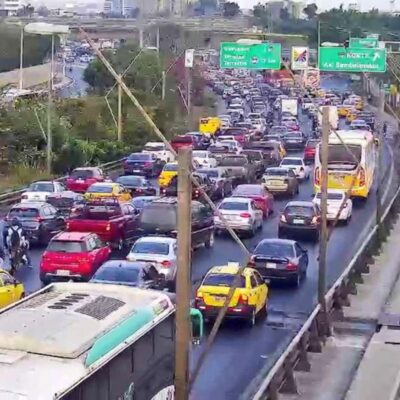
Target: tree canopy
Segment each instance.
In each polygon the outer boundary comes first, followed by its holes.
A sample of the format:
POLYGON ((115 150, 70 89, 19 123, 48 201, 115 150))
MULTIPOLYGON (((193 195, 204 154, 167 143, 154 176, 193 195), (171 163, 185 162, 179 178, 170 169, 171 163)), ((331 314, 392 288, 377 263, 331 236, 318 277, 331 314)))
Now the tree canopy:
POLYGON ((236 2, 232 2, 228 1, 223 4, 223 13, 224 17, 233 17, 237 16, 240 12, 240 8, 238 4, 236 2))

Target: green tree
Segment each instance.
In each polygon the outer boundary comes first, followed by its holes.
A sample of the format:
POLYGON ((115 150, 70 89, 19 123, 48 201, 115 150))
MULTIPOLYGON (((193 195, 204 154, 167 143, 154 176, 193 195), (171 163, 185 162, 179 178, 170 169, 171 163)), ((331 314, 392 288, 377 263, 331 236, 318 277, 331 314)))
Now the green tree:
POLYGON ((288 9, 285 7, 280 10, 280 18, 281 20, 286 21, 290 19, 290 15, 288 9))
POLYGON ((228 1, 229 2, 225 2, 223 6, 223 13, 224 17, 228 17, 228 18, 237 16, 240 12, 240 8, 238 4, 237 3, 228 1))
POLYGON ((312 19, 316 17, 318 9, 318 6, 314 3, 310 3, 312 4, 308 4, 303 10, 303 12, 307 15, 308 19, 312 19))

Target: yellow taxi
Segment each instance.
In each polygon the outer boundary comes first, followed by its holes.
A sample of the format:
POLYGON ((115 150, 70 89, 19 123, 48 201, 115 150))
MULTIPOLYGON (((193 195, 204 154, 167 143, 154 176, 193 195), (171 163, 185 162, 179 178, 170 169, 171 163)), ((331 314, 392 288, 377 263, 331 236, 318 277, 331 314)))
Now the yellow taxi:
POLYGON ((220 118, 216 117, 207 117, 205 118, 200 118, 199 125, 199 131, 204 134, 209 134, 213 135, 218 131, 220 130, 221 126, 221 122, 220 118))
POLYGON ((343 104, 337 106, 337 109, 339 117, 347 117, 348 112, 354 108, 354 103, 348 100, 344 100, 343 104))
POLYGON ((5 307, 23 298, 25 294, 25 292, 23 284, 19 282, 11 275, 6 271, 0 268, 0 308, 5 307))
POLYGON ((88 189, 84 195, 86 200, 94 200, 112 198, 118 199, 120 201, 129 201, 133 199, 129 191, 123 186, 118 183, 112 182, 98 182, 91 185, 88 189))
POLYGON ((349 123, 350 123, 356 119, 357 119, 358 115, 358 109, 357 111, 356 107, 352 107, 354 108, 349 109, 346 117, 346 122, 349 123))
MULTIPOLYGON (((256 322, 256 318, 265 316, 267 312, 268 296, 268 288, 265 282, 259 273, 253 268, 246 267, 243 271, 239 278, 239 282, 228 308, 225 317, 228 318, 237 318, 246 320, 250 326, 254 326, 256 322)), ((238 263, 228 263, 228 265, 215 267, 211 268, 204 278, 196 293, 195 306, 203 315, 205 319, 212 319, 216 317, 223 306, 240 267, 238 263)))
POLYGON ((358 111, 362 111, 364 107, 364 102, 361 96, 353 95, 349 97, 349 100, 353 103, 355 107, 358 111))
POLYGON ((164 187, 168 186, 173 177, 177 176, 178 170, 178 166, 177 162, 172 162, 165 164, 158 179, 158 183, 160 187, 164 187))
POLYGON ((281 159, 285 157, 286 157, 287 153, 286 149, 285 148, 282 143, 283 142, 279 142, 279 152, 281 159))

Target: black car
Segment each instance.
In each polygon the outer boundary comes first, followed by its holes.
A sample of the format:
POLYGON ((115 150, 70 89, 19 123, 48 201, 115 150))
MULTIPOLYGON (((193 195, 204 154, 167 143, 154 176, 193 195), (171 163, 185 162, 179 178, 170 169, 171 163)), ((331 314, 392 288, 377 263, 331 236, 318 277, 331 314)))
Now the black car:
POLYGON ((30 203, 21 203, 13 206, 8 213, 4 221, 4 228, 3 235, 6 235, 9 226, 13 218, 17 218, 28 235, 31 243, 36 243, 42 245, 47 245, 50 239, 57 233, 65 228, 65 219, 61 213, 54 207, 50 204, 46 203, 30 203))
MULTIPOLYGON (((176 237, 177 233, 178 202, 176 197, 164 197, 152 202, 143 209, 138 220, 138 231, 142 236, 151 235, 166 235, 176 237)), ((194 200, 192 202, 191 235, 191 244, 193 248, 203 244, 208 248, 214 245, 214 219, 212 210, 201 202, 194 200)))
POLYGON ((138 197, 134 197, 131 202, 132 205, 135 209, 135 213, 138 214, 149 204, 153 201, 160 198, 159 196, 136 196, 138 197))
POLYGON ((300 132, 292 132, 285 135, 284 134, 283 140, 284 146, 287 151, 296 150, 300 150, 304 149, 306 143, 306 139, 304 135, 300 132))
POLYGON ((232 179, 229 175, 227 171, 222 167, 217 167, 215 168, 203 168, 198 170, 199 173, 207 176, 214 187, 213 192, 213 198, 223 198, 232 194, 233 186, 232 179))
POLYGON ((125 175, 143 175, 147 177, 156 177, 160 174, 165 162, 161 160, 156 158, 153 154, 141 153, 132 153, 123 163, 123 169, 125 175))
POLYGON ((308 252, 296 241, 284 239, 263 239, 256 247, 251 258, 250 266, 256 269, 265 280, 284 280, 299 286, 301 281, 306 275, 308 264, 308 252))
POLYGON ((155 266, 149 263, 145 262, 121 260, 116 259, 105 262, 95 273, 89 282, 91 283, 110 284, 114 284, 147 289, 162 289, 166 288, 166 281, 163 274, 159 274, 155 266))
POLYGON ((132 196, 155 196, 157 191, 150 181, 145 178, 146 177, 131 175, 124 175, 126 176, 121 176, 117 178, 116 182, 122 185, 129 190, 132 196))
POLYGON ((285 237, 291 234, 299 234, 303 236, 308 233, 314 241, 319 241, 320 223, 320 210, 318 206, 312 202, 304 201, 292 201, 287 204, 281 214, 279 223, 278 234, 279 237, 285 237))
POLYGON ((63 191, 65 192, 51 194, 47 196, 46 202, 56 208, 63 217, 67 218, 74 214, 79 212, 80 209, 82 209, 85 203, 84 195, 75 192, 69 191, 63 191))

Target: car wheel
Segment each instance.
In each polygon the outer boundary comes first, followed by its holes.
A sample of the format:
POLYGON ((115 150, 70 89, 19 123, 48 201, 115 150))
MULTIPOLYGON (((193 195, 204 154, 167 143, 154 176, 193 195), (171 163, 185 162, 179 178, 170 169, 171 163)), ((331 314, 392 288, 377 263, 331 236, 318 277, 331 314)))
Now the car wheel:
POLYGON ((291 282, 294 287, 298 288, 300 286, 301 282, 301 275, 299 272, 292 280, 292 282, 291 282))
POLYGON ((285 235, 281 229, 278 229, 278 238, 285 238, 285 235))
POLYGON ((213 247, 214 243, 214 232, 211 232, 210 236, 209 237, 205 243, 204 243, 206 248, 210 248, 213 247))
POLYGON ((254 237, 256 235, 256 231, 257 229, 254 223, 250 232, 250 237, 254 237))
POLYGON ((51 280, 44 274, 40 274, 40 279, 41 281, 45 286, 51 283, 51 280))
POLYGON ((255 308, 253 308, 249 317, 248 318, 247 322, 249 327, 252 328, 256 323, 256 312, 255 308))
POLYGON ((264 305, 263 305, 259 311, 257 316, 261 319, 265 319, 266 318, 268 313, 267 306, 268 302, 266 301, 264 305))

